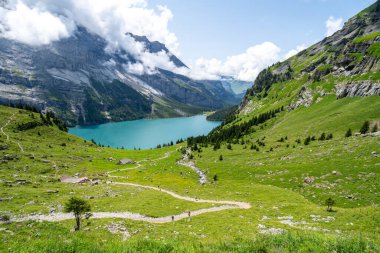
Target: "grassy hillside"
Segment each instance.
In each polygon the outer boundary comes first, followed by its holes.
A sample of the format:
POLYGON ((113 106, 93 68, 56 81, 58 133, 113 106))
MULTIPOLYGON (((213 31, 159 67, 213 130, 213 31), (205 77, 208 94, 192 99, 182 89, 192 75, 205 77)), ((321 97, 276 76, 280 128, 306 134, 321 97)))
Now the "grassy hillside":
POLYGON ((95 212, 114 212, 131 211, 154 217, 160 217, 210 207, 214 204, 187 202, 153 190, 111 184, 106 182, 131 182, 143 185, 156 186, 173 191, 181 195, 207 199, 243 201, 250 203, 252 207, 246 210, 226 210, 214 213, 207 213, 188 219, 162 224, 155 224, 127 219, 90 219, 81 232, 72 232, 74 221, 40 222, 31 221, 6 223, 0 224, 2 242, 0 251, 23 252, 42 252, 48 249, 52 252, 121 252, 127 251, 168 252, 172 251, 239 252, 264 250, 275 251, 363 252, 375 252, 380 249, 379 212, 379 158, 374 156, 371 152, 379 152, 379 137, 363 136, 344 137, 347 127, 357 132, 364 120, 380 120, 379 110, 380 102, 378 97, 336 99, 332 97, 320 103, 290 112, 282 112, 276 117, 257 127, 256 131, 239 140, 239 144, 232 144, 232 150, 227 149, 227 143, 222 144, 221 149, 214 151, 212 145, 193 152, 196 165, 207 173, 208 182, 204 185, 199 184, 197 175, 191 170, 176 163, 182 154, 175 150, 181 146, 145 151, 131 151, 102 148, 61 131, 56 126, 40 126, 24 131, 16 130, 19 124, 40 120, 38 114, 13 108, 1 107, 0 112, 4 134, 0 136, 0 146, 6 147, 1 153, 0 181, 2 185, 0 215, 15 218, 35 214, 46 214, 60 212, 64 203, 73 195, 87 199, 95 212), (62 175, 72 176, 77 173, 90 178, 99 178, 99 184, 67 184, 57 181, 62 175), (310 135, 318 136, 323 132, 333 134, 333 139, 326 141, 313 141, 307 146, 303 145, 303 139, 310 135), (136 165, 116 166, 116 161, 126 157, 140 162, 141 167, 133 169, 136 165), (327 212, 324 202, 327 197, 332 197, 337 202, 333 212, 327 212), (258 151, 250 149, 257 139, 265 143, 258 151), (116 170, 112 175, 120 178, 109 178, 105 173, 116 170), (312 183, 305 183, 305 178, 312 178, 312 183), (299 137, 302 141, 301 145, 295 142, 299 137), (126 230, 130 237, 124 241, 126 230), (281 233, 276 236, 264 233, 281 233), (217 174, 217 181, 212 180, 217 174), (283 136, 284 142, 279 141, 283 136))
POLYGON ((190 140, 191 162, 206 174, 207 182, 201 185, 197 174, 193 169, 178 163, 188 143, 161 149, 138 151, 103 148, 59 130, 57 126, 43 124, 38 113, 0 106, 0 230, 0 252, 380 252, 380 135, 375 126, 380 127, 380 98, 375 91, 379 81, 379 63, 377 55, 378 37, 365 28, 378 23, 378 16, 372 15, 377 9, 378 3, 354 17, 341 31, 282 63, 275 64, 260 74, 253 88, 249 90, 238 114, 208 136, 190 140), (90 203, 94 217, 84 222, 83 230, 73 232, 74 220, 60 219, 64 203, 72 196, 84 198, 90 203), (93 181, 78 184, 69 184, 58 181, 63 176, 87 177, 93 181), (132 159, 138 163, 130 165, 116 165, 117 161, 124 158, 132 159), (327 211, 325 202, 329 197, 335 201, 332 212, 327 211), (365 120, 370 124, 368 133, 359 133, 365 120), (35 221, 36 214, 42 219, 51 217, 51 221, 35 221), (355 32, 350 31, 350 24, 357 23, 355 32), (350 128, 353 136, 345 136, 350 128))

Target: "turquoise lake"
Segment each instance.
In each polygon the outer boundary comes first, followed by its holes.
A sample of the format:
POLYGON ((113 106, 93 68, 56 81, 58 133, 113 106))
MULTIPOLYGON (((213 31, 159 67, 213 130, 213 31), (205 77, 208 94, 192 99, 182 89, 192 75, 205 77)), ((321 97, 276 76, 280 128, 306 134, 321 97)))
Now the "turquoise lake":
POLYGON ((208 134, 212 129, 220 125, 222 122, 207 121, 205 115, 196 115, 198 116, 176 118, 156 119, 146 119, 103 124, 88 126, 80 126, 69 129, 69 133, 83 138, 87 140, 93 140, 103 145, 118 148, 124 147, 126 149, 147 149, 154 148, 159 144, 170 143, 171 141, 175 142, 180 139, 185 139, 188 137, 208 134))

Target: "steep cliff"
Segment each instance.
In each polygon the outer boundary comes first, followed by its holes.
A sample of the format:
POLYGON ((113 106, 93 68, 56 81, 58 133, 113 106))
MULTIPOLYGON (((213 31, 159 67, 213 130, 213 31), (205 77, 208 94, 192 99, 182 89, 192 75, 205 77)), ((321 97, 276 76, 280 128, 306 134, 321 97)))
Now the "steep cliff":
MULTIPOLYGON (((138 62, 133 56, 122 50, 113 51, 107 50, 107 42, 99 36, 89 33, 85 28, 79 27, 73 36, 44 46, 30 46, 6 39, 0 39, 0 102, 4 104, 13 103, 24 103, 33 105, 43 109, 53 110, 70 124, 89 124, 142 118, 147 117, 161 117, 190 115, 204 110, 217 109, 231 104, 238 103, 238 98, 232 93, 223 88, 223 84, 218 81, 198 81, 161 69, 150 75, 132 74, 128 69, 128 65, 138 62)), ((146 37, 126 34, 145 45, 146 50, 152 53, 163 51, 170 56, 170 60, 178 67, 187 67, 178 58, 169 52, 165 45, 159 42, 150 42, 146 37)))

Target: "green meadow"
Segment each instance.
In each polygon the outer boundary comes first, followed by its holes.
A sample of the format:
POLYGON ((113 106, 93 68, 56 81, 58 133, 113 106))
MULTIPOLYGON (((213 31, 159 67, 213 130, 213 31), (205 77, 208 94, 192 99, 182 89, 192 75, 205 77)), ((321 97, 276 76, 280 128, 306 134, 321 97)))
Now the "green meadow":
POLYGON ((208 183, 200 185, 197 173, 175 162, 182 157, 181 149, 188 144, 182 143, 172 147, 152 150, 134 151, 98 147, 94 144, 61 131, 56 126, 40 126, 24 131, 17 130, 19 124, 40 120, 38 114, 14 108, 0 107, 1 126, 6 125, 0 138, 0 146, 6 147, 0 153, 2 162, 0 169, 1 197, 0 214, 12 218, 25 217, 29 215, 61 212, 64 204, 72 195, 87 199, 94 212, 134 212, 150 217, 164 217, 219 205, 208 203, 197 203, 175 198, 159 191, 116 184, 112 182, 124 182, 157 187, 175 192, 180 195, 203 199, 239 201, 250 203, 251 209, 233 209, 207 213, 177 221, 160 224, 124 219, 88 219, 80 232, 73 232, 74 220, 50 222, 44 221, 4 222, 0 225, 1 235, 0 251, 5 252, 242 252, 332 252, 376 252, 380 250, 379 171, 380 161, 376 154, 380 153, 380 137, 356 135, 344 137, 348 128, 357 133, 365 120, 375 122, 380 120, 379 110, 380 102, 378 97, 336 99, 332 96, 326 96, 318 103, 289 112, 282 112, 231 145, 231 149, 227 149, 227 143, 222 143, 221 148, 215 151, 211 145, 204 146, 193 152, 193 160, 197 167, 206 173, 208 183), (60 182, 59 178, 64 175, 85 177, 97 179, 99 183, 68 184, 60 182), (140 162, 133 165, 116 165, 117 160, 128 158, 140 162), (326 212, 325 200, 330 197, 336 201, 332 212, 326 212), (334 136, 331 140, 317 140, 323 132, 334 136), (317 139, 304 146, 304 139, 314 135, 317 139), (257 145, 257 140, 266 145, 252 150, 251 145, 257 145))

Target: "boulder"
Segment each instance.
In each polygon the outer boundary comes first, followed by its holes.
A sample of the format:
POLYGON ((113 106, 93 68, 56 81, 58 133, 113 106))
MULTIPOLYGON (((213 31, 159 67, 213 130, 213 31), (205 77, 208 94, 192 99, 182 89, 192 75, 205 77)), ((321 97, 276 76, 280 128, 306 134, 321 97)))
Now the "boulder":
POLYGON ((121 159, 118 163, 117 161, 117 165, 124 165, 131 164, 135 164, 136 162, 130 159, 126 158, 123 158, 125 159, 121 159))
POLYGON ((86 177, 82 177, 80 178, 78 177, 63 176, 60 178, 60 182, 67 183, 79 184, 88 182, 90 180, 86 177))
POLYGON ((309 177, 304 178, 303 182, 304 180, 304 184, 308 185, 313 183, 315 179, 313 176, 309 177))

